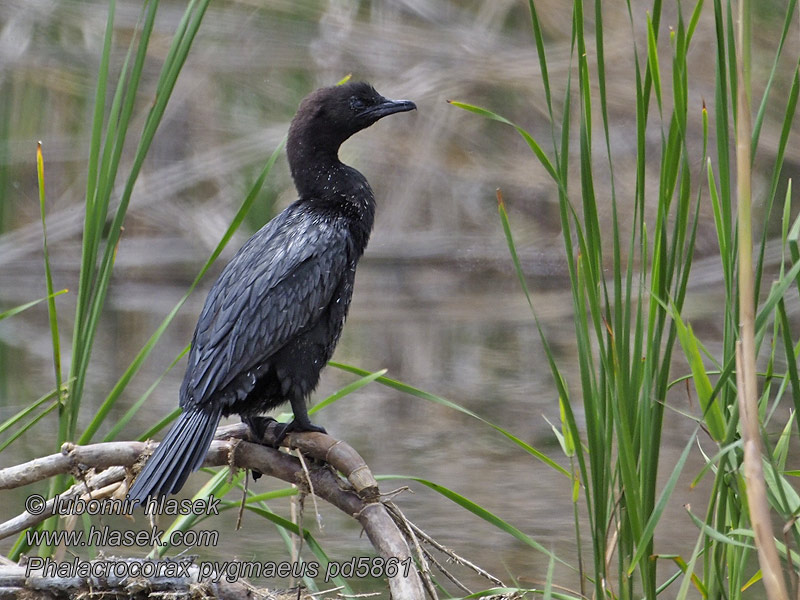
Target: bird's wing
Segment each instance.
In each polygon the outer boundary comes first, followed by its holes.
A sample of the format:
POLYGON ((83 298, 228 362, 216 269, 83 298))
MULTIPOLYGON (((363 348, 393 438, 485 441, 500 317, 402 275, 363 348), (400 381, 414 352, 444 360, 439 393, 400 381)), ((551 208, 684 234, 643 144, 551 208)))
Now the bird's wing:
POLYGON ((314 324, 329 302, 347 267, 348 259, 348 245, 346 233, 332 221, 290 208, 265 226, 248 241, 225 268, 209 293, 195 331, 186 374, 181 391, 181 403, 183 407, 202 405, 217 391, 222 389, 238 376, 264 362, 293 336, 314 324))

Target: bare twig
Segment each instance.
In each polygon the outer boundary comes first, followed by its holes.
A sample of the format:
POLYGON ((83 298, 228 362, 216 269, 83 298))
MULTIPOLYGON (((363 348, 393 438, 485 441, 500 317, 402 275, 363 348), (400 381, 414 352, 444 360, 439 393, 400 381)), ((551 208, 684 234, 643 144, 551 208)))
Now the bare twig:
POLYGON ((245 476, 245 480, 244 485, 242 489, 242 495, 240 505, 237 514, 237 519, 235 527, 237 531, 241 529, 244 511, 246 506, 249 487, 250 475, 250 471, 246 471, 245 476))
POLYGON ((423 550, 416 535, 411 528, 408 521, 403 513, 394 505, 390 502, 385 503, 389 513, 405 535, 407 540, 412 544, 418 556, 419 568, 420 573, 427 592, 434 600, 438 597, 430 573, 430 568, 426 559, 426 554, 423 550))
MULTIPOLYGON (((45 504, 41 514, 32 514, 27 511, 5 522, 0 525, 0 539, 17 534, 40 523, 54 514, 55 499, 50 499, 45 504)), ((121 466, 107 468, 100 473, 89 477, 87 481, 92 489, 97 490, 116 482, 122 481, 125 477, 126 469, 121 466)), ((77 483, 64 493, 60 495, 60 500, 67 500, 78 497, 86 493, 89 489, 85 483, 77 483)))
MULTIPOLYGON (((501 580, 472 562, 459 555, 450 549, 442 545, 428 534, 412 522, 406 520, 407 525, 413 530, 417 537, 433 547, 440 552, 446 555, 455 563, 466 567, 474 571, 475 573, 488 580, 498 587, 507 587, 501 580)), ((391 505, 390 510, 399 510, 395 505, 391 505)))
POLYGON ((146 447, 145 442, 112 442, 95 444, 88 446, 76 446, 72 444, 65 444, 60 454, 55 454, 33 460, 20 465, 12 466, 0 470, 0 490, 17 488, 50 478, 55 475, 68 473, 75 467, 80 467, 84 469, 89 466, 98 470, 117 465, 132 466, 146 447))
POLYGON ((296 449, 295 454, 300 462, 305 476, 305 481, 309 489, 314 507, 315 515, 318 528, 321 532, 323 528, 321 517, 317 503, 313 485, 307 465, 302 452, 298 449, 296 449))
POLYGON ((425 548, 420 544, 420 540, 434 548, 446 556, 447 560, 455 564, 467 567, 496 586, 505 587, 505 585, 501 580, 475 564, 442 545, 415 524, 408 520, 399 508, 393 502, 385 501, 388 510, 417 552, 421 557, 420 562, 423 566, 420 572, 432 586, 427 562, 431 563, 458 587, 469 594, 472 592, 451 573, 425 548))
POLYGON ((444 576, 460 589, 468 595, 472 595, 472 591, 450 572, 434 557, 430 551, 423 547, 420 547, 427 561, 434 565, 444 576))

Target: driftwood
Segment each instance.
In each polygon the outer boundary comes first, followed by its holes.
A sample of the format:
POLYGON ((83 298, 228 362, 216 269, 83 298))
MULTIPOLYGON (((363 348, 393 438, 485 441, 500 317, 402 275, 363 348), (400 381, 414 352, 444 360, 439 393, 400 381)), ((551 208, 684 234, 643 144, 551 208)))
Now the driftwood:
MULTIPOLYGON (((225 465, 255 470, 297 485, 323 499, 359 521, 378 554, 386 560, 413 561, 408 543, 380 498, 378 486, 367 465, 352 447, 325 434, 313 432, 289 435, 283 443, 334 468, 308 468, 301 459, 271 447, 275 439, 276 423, 269 423, 263 440, 253 440, 249 429, 244 423, 219 428, 203 465, 208 467, 225 465), (333 469, 347 477, 346 483, 333 469)), ((80 481, 59 497, 62 501, 82 497, 124 497, 129 481, 126 477, 133 470, 139 470, 141 455, 156 446, 149 442, 110 442, 81 446, 65 443, 60 453, 37 459, 21 465, 0 469, 0 490, 20 487, 60 474, 71 473, 80 481)), ((420 577, 413 567, 407 574, 401 569, 388 579, 392 597, 396 600, 421 600, 425 594, 420 577)), ((54 514, 54 499, 50 499, 32 513, 28 511, 0 524, 0 540, 34 526, 54 514)), ((223 597, 236 597, 242 590, 227 588, 223 597)), ((430 593, 433 587, 426 581, 425 587, 430 593)))

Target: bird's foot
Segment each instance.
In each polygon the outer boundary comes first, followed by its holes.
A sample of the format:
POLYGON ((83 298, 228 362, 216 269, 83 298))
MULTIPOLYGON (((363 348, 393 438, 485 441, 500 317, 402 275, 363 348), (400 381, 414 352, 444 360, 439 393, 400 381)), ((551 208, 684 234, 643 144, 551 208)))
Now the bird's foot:
POLYGON ((311 432, 328 433, 323 427, 314 425, 306 419, 304 420, 293 419, 291 422, 280 424, 276 434, 275 448, 279 447, 289 432, 311 432))
POLYGON ((253 439, 259 443, 263 443, 267 428, 270 422, 277 422, 273 417, 266 416, 250 415, 251 416, 242 417, 242 421, 250 428, 253 439))
MULTIPOLYGON (((242 417, 242 421, 250 428, 253 440, 259 443, 263 443, 267 428, 270 422, 276 421, 273 417, 269 417, 254 415, 249 415, 251 416, 242 417)), ((262 475, 262 473, 256 470, 252 470, 253 481, 257 481, 262 475)))

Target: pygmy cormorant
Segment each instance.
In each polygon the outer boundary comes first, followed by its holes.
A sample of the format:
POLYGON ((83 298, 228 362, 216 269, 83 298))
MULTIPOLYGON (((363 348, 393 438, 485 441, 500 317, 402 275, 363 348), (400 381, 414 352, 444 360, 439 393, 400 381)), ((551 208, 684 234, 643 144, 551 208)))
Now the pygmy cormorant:
POLYGON ((252 427, 260 422, 257 415, 290 401, 295 419, 284 427, 280 437, 289 431, 325 431, 310 422, 305 401, 318 382, 320 371, 331 356, 339 338, 351 300, 356 267, 368 240, 374 221, 375 197, 364 175, 339 161, 339 146, 352 135, 390 114, 416 109, 414 102, 389 100, 380 95, 369 84, 360 82, 319 89, 303 99, 289 129, 287 148, 289 167, 300 198, 253 235, 227 264, 210 291, 197 324, 180 393, 181 414, 131 487, 129 497, 137 502, 180 490, 191 472, 201 467, 221 417, 237 413, 252 427))

